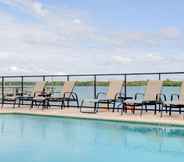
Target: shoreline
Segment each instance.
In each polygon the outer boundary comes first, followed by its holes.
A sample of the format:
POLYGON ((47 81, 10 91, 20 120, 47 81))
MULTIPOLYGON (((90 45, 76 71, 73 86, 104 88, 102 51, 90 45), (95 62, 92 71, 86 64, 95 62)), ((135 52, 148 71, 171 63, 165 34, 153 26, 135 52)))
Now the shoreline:
MULTIPOLYGON (((144 81, 142 80, 138 81, 134 80, 136 81, 127 81, 127 86, 133 87, 134 86, 146 86, 148 80, 144 81)), ((163 86, 170 86, 177 87, 181 86, 181 81, 168 80, 164 80, 163 82, 163 86)), ((95 81, 76 81, 76 86, 93 86, 94 82, 95 81)), ((5 86, 9 87, 20 86, 20 83, 22 82, 14 81, 8 81, 5 86)), ((62 81, 51 81, 53 82, 48 82, 47 86, 61 86, 65 83, 62 81)), ((96 83, 96 87, 97 86, 107 87, 109 85, 108 81, 97 81, 96 83)), ((31 81, 29 82, 24 81, 24 86, 32 86, 36 83, 31 81)), ((0 83, 1 85, 1 81, 0 83)))

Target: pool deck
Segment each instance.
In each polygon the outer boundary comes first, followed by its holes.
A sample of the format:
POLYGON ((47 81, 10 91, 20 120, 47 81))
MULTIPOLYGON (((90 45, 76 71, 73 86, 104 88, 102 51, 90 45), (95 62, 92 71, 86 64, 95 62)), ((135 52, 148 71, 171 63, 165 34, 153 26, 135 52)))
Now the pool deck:
POLYGON ((173 113, 171 117, 165 113, 161 119, 159 112, 156 116, 151 112, 147 113, 145 112, 141 117, 139 111, 138 110, 136 114, 133 114, 130 112, 126 114, 121 115, 121 113, 119 112, 99 112, 95 114, 89 113, 80 113, 79 109, 75 108, 66 108, 62 110, 56 108, 52 108, 43 110, 42 109, 34 108, 30 110, 29 108, 24 106, 20 108, 15 108, 15 109, 10 106, 6 105, 6 107, 0 108, 0 114, 19 114, 30 115, 49 116, 62 117, 73 118, 102 120, 111 121, 126 122, 143 123, 161 125, 163 125, 184 126, 184 115, 175 114, 173 113))

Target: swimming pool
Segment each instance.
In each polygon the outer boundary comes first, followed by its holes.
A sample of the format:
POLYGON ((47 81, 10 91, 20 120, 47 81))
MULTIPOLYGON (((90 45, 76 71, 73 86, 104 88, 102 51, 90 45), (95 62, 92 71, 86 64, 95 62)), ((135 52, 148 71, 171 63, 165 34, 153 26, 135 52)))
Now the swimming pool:
POLYGON ((183 162, 184 156, 184 128, 180 127, 155 126, 151 125, 145 125, 114 122, 110 122, 90 120, 72 119, 48 117, 29 116, 19 115, 0 115, 0 161, 5 162, 117 162, 121 161, 134 162, 157 162, 163 161, 172 162, 183 162))

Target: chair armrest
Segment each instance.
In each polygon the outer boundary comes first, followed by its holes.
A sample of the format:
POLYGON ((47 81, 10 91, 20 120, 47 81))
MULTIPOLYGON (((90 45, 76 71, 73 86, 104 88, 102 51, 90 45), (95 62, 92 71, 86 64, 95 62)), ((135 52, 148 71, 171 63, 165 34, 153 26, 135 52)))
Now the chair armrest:
POLYGON ((72 92, 64 92, 63 94, 63 98, 70 98, 72 96, 72 92))
POLYGON ((115 98, 113 99, 118 100, 121 96, 122 98, 122 93, 116 93, 115 98))
POLYGON ((78 100, 78 97, 76 93, 74 92, 64 92, 63 96, 64 94, 64 98, 71 98, 77 100, 78 100), (68 96, 65 95, 69 94, 68 95, 68 96))
POLYGON ((174 97, 177 97, 178 101, 180 96, 179 95, 179 94, 174 93, 172 94, 171 95, 171 101, 173 101, 174 97))
POLYGON ((138 96, 140 96, 144 97, 144 93, 136 93, 134 97, 135 100, 137 100, 138 96))
POLYGON ((34 96, 32 97, 40 96, 44 96, 42 95, 46 92, 42 91, 36 91, 38 92, 34 92, 34 96))
POLYGON ((107 93, 103 92, 99 92, 98 94, 97 92, 97 99, 102 95, 106 96, 107 93))
POLYGON ((52 93, 47 93, 46 95, 47 97, 51 97, 52 95, 52 93))
POLYGON ((16 96, 12 93, 8 93, 3 96, 9 97, 16 96))
POLYGON ((78 101, 78 97, 77 93, 73 92, 71 92, 71 95, 73 99, 78 101))
POLYGON ((167 101, 166 95, 162 93, 160 93, 156 95, 156 100, 159 101, 167 101))
POLYGON ((119 97, 124 97, 126 95, 123 93, 119 93, 119 97))

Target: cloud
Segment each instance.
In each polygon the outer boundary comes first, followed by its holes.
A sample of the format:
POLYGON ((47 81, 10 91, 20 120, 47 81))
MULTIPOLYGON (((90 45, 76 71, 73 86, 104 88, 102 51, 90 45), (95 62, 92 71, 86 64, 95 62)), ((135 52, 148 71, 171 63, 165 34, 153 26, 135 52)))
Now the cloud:
POLYGON ((10 5, 14 7, 16 7, 26 12, 36 15, 41 16, 45 16, 48 12, 48 11, 44 6, 39 0, 9 0, 3 1, 5 0, 0 0, 0 2, 5 4, 10 5))
POLYGON ((109 60, 108 66, 109 64, 111 68, 113 67, 116 71, 117 72, 126 72, 156 72, 161 71, 159 72, 170 71, 181 71, 183 65, 182 65, 184 61, 184 56, 183 54, 173 55, 174 54, 165 55, 158 53, 149 53, 143 52, 145 53, 138 53, 138 55, 133 55, 129 54, 123 55, 125 54, 120 54, 116 56, 112 56, 109 60))
POLYGON ((175 27, 166 27, 168 28, 163 28, 160 30, 160 34, 166 39, 167 39, 171 40, 180 38, 181 34, 180 30, 179 30, 175 27))
MULTIPOLYGON (((184 36, 183 34, 179 29, 172 27, 164 27, 166 28, 162 28, 158 31, 152 32, 112 32, 111 35, 107 35, 105 41, 110 44, 119 48, 125 47, 126 48, 133 48, 138 49, 136 48, 148 49, 152 48, 153 49, 157 49, 166 44, 170 44, 171 45, 170 47, 177 45, 178 45, 178 42, 184 41, 180 39, 184 36)), ((180 49, 181 47, 183 45, 180 45, 180 49)))
POLYGON ((18 68, 15 66, 11 66, 10 69, 12 71, 17 71, 18 68))
POLYGON ((132 62, 133 60, 133 59, 127 56, 112 56, 112 60, 114 63, 123 64, 128 64, 132 62))
POLYGON ((165 58, 159 54, 154 53, 150 53, 146 55, 145 56, 141 61, 146 61, 155 63, 153 62, 160 62, 165 60, 165 58))
POLYGON ((73 23, 78 24, 82 23, 81 22, 81 20, 76 18, 76 19, 73 20, 73 23))
MULTIPOLYGON (((91 24, 89 19, 86 19, 80 12, 68 9, 49 7, 44 5, 41 1, 31 0, 10 0, 4 1, 0 0, 0 3, 5 3, 10 6, 15 7, 26 13, 29 13, 36 17, 39 17, 38 21, 34 22, 22 22, 16 21, 16 15, 0 12, 0 16, 1 20, 0 24, 0 57, 1 61, 0 68, 2 74, 58 74, 79 73, 110 72, 151 71, 155 70, 160 71, 169 70, 169 68, 173 70, 179 70, 183 64, 177 56, 173 57, 178 51, 171 52, 170 49, 176 49, 174 45, 182 42, 181 37, 183 33, 179 29, 172 27, 166 27, 154 32, 142 32, 138 31, 134 32, 119 32, 111 31, 105 32, 91 24), (169 65, 174 62, 173 61, 178 63, 174 68, 169 65), (155 64, 159 65, 157 66, 148 67, 155 64)), ((183 50, 183 46, 180 46, 181 50, 183 50)))

